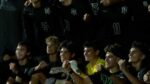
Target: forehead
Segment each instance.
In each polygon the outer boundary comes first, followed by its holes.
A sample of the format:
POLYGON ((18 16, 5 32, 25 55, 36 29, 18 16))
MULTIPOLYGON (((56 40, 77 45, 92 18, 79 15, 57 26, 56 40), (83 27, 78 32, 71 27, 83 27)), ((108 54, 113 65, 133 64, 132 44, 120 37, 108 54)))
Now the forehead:
POLYGON ((131 47, 130 52, 141 52, 139 48, 131 47))
POLYGON ((94 48, 92 47, 84 47, 84 50, 94 50, 94 48))
POLYGON ((50 41, 45 44, 49 45, 54 45, 56 44, 52 41, 50 41))
POLYGON ((67 48, 62 47, 60 50, 62 52, 69 52, 67 48))
POLYGON ((17 45, 17 49, 27 49, 25 45, 17 45))
POLYGON ((106 52, 106 55, 104 56, 109 57, 114 57, 115 55, 114 54, 110 52, 106 52))

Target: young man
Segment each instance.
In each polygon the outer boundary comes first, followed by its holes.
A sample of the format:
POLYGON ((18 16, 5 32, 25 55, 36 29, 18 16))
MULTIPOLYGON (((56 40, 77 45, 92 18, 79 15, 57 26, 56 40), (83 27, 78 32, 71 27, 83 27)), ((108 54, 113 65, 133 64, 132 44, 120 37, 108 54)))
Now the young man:
POLYGON ((144 84, 143 78, 145 73, 148 71, 149 66, 148 62, 149 60, 148 55, 149 57, 149 51, 147 45, 143 44, 145 43, 134 41, 132 44, 131 48, 130 49, 128 62, 131 64, 132 71, 129 71, 127 68, 127 66, 125 66, 125 60, 121 60, 119 63, 120 69, 132 84, 144 84))
POLYGON ((87 60, 88 64, 86 66, 86 71, 88 75, 91 75, 95 73, 96 72, 98 72, 97 68, 100 64, 100 66, 105 66, 105 61, 100 57, 102 56, 98 56, 103 52, 99 49, 98 43, 97 43, 93 41, 94 42, 86 42, 84 45, 84 57, 86 62, 87 60))
POLYGON ((55 4, 56 3, 50 3, 46 0, 42 1, 44 0, 29 0, 25 3, 29 4, 25 6, 23 12, 23 26, 25 34, 25 39, 32 43, 32 44, 35 48, 34 49, 36 55, 42 55, 44 54, 45 56, 45 44, 44 46, 45 42, 44 41, 46 37, 48 37, 50 35, 62 36, 59 34, 61 34, 59 27, 59 22, 57 14, 57 8, 55 4))
POLYGON ((71 41, 66 41, 62 42, 62 44, 60 46, 60 54, 61 62, 64 64, 62 65, 64 69, 65 67, 66 71, 65 69, 66 76, 65 78, 67 79, 63 80, 68 84, 75 84, 73 83, 77 81, 72 80, 69 74, 70 73, 72 73, 72 71, 70 72, 66 72, 69 70, 67 69, 66 68, 66 65, 70 65, 73 71, 76 71, 74 72, 78 73, 78 67, 77 66, 78 64, 75 58, 76 58, 77 53, 75 52, 77 52, 76 47, 76 45, 71 41))
POLYGON ((58 37, 54 36, 50 36, 48 37, 47 37, 45 41, 47 46, 46 49, 46 51, 48 55, 45 59, 44 57, 35 68, 36 69, 34 70, 39 72, 37 73, 33 75, 32 74, 31 84, 38 84, 39 82, 43 84, 55 84, 56 80, 58 80, 62 78, 61 76, 62 74, 63 69, 61 68, 61 64, 60 59, 58 55, 58 49, 60 42, 58 37))
POLYGON ((71 76, 74 81, 78 84, 82 84, 83 82, 83 81, 86 82, 89 80, 83 80, 82 82, 82 78, 85 79, 86 79, 86 76, 91 75, 92 75, 97 72, 99 71, 99 67, 102 66, 104 67, 105 62, 104 61, 104 60, 99 57, 99 54, 103 52, 99 50, 99 47, 95 41, 91 42, 86 42, 84 45, 84 57, 86 62, 87 60, 88 64, 86 66, 86 72, 85 73, 81 72, 81 70, 78 71, 80 72, 74 72, 74 73, 73 75, 72 72, 73 73, 71 68, 70 70, 69 68, 70 66, 66 64, 68 63, 63 64, 66 65, 64 66, 68 68, 67 70, 71 72, 71 76))
POLYGON ((8 83, 10 84, 15 83, 20 83, 22 84, 29 83, 31 76, 34 72, 34 67, 36 64, 36 62, 32 59, 29 57, 31 53, 30 51, 30 47, 28 43, 23 41, 21 42, 19 42, 16 49, 16 58, 17 58, 16 62, 11 62, 9 65, 9 67, 12 73, 11 74, 7 82, 8 83))
POLYGON ((71 77, 72 77, 74 81, 75 79, 77 83, 82 84, 102 84, 100 83, 105 84, 127 84, 127 81, 122 72, 120 71, 118 63, 119 59, 123 58, 125 54, 124 55, 124 51, 123 49, 120 45, 116 44, 112 45, 108 45, 105 49, 106 55, 105 61, 106 65, 106 69, 107 69, 106 71, 103 67, 99 68, 99 71, 98 72, 88 76, 89 75, 85 75, 84 73, 84 76, 82 72, 80 75, 80 76, 76 74, 73 72, 71 73, 71 77))

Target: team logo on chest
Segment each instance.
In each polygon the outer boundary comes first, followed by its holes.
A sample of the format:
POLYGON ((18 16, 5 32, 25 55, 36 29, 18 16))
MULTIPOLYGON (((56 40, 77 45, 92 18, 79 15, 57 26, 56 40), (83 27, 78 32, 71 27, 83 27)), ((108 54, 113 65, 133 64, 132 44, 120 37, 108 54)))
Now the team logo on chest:
POLYGON ((94 13, 94 15, 98 15, 99 7, 98 3, 91 3, 91 6, 94 13))
POLYGON ((77 10, 75 8, 71 8, 71 13, 74 17, 75 16, 77 15, 77 10))
POLYGON ((52 12, 51 11, 49 7, 45 8, 44 7, 44 12, 47 16, 48 15, 52 12))
POLYGON ((121 12, 122 14, 126 14, 128 11, 128 7, 126 6, 122 6, 121 8, 121 12))

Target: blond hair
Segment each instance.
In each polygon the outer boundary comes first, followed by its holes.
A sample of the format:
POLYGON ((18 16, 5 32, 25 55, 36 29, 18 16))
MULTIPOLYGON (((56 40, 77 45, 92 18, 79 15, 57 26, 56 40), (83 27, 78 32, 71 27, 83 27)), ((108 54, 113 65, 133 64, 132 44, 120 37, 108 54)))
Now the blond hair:
POLYGON ((56 36, 50 36, 46 38, 45 41, 47 45, 48 42, 52 42, 56 44, 57 45, 61 44, 60 43, 59 38, 56 36))

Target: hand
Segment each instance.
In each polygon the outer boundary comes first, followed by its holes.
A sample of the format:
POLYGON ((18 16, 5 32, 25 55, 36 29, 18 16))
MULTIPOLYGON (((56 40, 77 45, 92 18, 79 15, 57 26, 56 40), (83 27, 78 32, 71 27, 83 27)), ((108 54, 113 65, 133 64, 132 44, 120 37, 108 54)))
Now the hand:
POLYGON ((100 64, 96 65, 97 72, 102 70, 102 66, 103 65, 100 64))
POLYGON ((30 5, 31 3, 31 1, 30 0, 26 0, 24 4, 25 7, 26 5, 26 7, 30 5))
POLYGON ((16 64, 15 63, 11 63, 9 64, 9 68, 11 71, 15 71, 16 69, 16 64))
POLYGON ((45 67, 49 65, 44 61, 42 61, 35 67, 35 71, 38 70, 45 68, 45 67))
POLYGON ((91 18, 90 14, 86 13, 85 13, 83 17, 83 21, 86 22, 90 22, 91 18))
POLYGON ((150 69, 148 72, 144 74, 143 78, 144 82, 148 83, 149 84, 150 82, 150 69))
POLYGON ((18 83, 22 83, 23 81, 21 80, 23 79, 18 76, 16 76, 15 81, 18 83))
POLYGON ((126 69, 125 60, 121 59, 118 61, 118 63, 120 70, 125 70, 126 69))
POLYGON ((71 69, 71 67, 69 61, 64 61, 62 65, 63 68, 69 72, 71 69))

